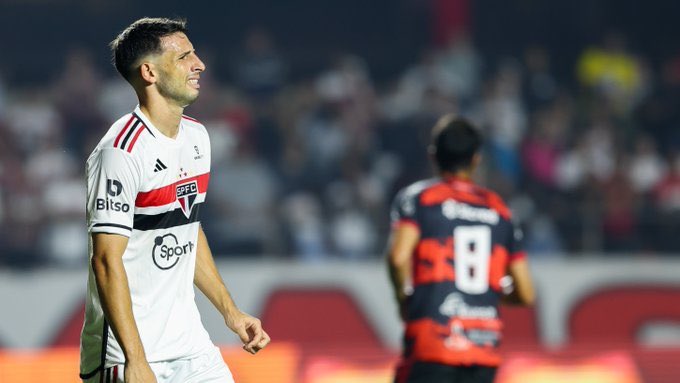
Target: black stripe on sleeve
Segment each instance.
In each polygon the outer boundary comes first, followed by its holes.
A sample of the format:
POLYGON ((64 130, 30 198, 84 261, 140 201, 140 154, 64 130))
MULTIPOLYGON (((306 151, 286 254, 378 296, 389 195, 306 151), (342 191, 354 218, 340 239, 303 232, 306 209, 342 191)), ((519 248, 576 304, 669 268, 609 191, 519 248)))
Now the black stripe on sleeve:
POLYGON ((132 135, 132 134, 137 128, 141 121, 140 119, 137 119, 126 135, 123 141, 120 145, 121 150, 122 149, 125 149, 125 146, 128 141, 132 135))
POLYGON ((159 229, 166 229, 196 222, 199 220, 199 212, 200 208, 203 203, 195 203, 192 208, 191 213, 188 219, 180 208, 160 214, 153 215, 137 214, 134 215, 134 229, 143 231, 159 229))
POLYGON ((123 229, 127 230, 132 231, 132 228, 129 227, 124 225, 112 223, 96 223, 98 224, 94 224, 93 227, 114 227, 123 229))

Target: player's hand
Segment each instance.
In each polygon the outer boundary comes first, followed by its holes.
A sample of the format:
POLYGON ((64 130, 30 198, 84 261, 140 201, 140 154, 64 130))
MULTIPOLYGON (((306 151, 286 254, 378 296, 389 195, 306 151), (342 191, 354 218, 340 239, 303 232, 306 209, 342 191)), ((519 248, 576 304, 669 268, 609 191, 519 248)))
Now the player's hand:
POLYGON ((262 327, 260 320, 242 312, 238 311, 238 312, 225 318, 225 322, 230 329, 238 335, 243 343, 243 349, 251 354, 255 354, 269 344, 271 340, 269 336, 262 327))
POLYGON ((125 363, 124 374, 124 383, 158 383, 155 375, 146 361, 142 361, 136 362, 132 361, 128 361, 125 363))

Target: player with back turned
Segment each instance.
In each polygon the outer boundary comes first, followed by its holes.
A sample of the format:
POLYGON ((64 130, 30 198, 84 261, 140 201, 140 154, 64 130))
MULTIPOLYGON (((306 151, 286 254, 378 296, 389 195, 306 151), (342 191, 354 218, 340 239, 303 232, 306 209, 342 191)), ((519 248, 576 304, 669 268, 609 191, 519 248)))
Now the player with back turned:
POLYGON ((136 21, 122 32, 111 44, 116 68, 135 90, 140 105, 114 123, 87 160, 87 224, 90 237, 90 259, 85 320, 81 337, 80 377, 87 383, 119 382, 132 383, 176 382, 233 383, 232 375, 202 324, 194 298, 194 285, 206 296, 222 315, 227 326, 242 339, 245 351, 255 354, 271 341, 259 320, 238 310, 219 274, 199 220, 199 213, 205 201, 210 173, 210 141, 205 127, 196 120, 183 115, 183 110, 198 97, 200 76, 205 69, 186 34, 186 23, 182 20, 145 18, 136 21))
POLYGON ((439 177, 414 183, 400 191, 394 201, 391 213, 392 227, 387 257, 391 280, 405 326, 403 354, 396 373, 395 383, 492 383, 501 360, 496 349, 501 339, 502 324, 498 314, 498 306, 501 302, 530 305, 534 302, 534 292, 525 255, 520 245, 522 233, 512 222, 511 213, 498 194, 472 183, 472 175, 480 160, 481 135, 467 120, 446 114, 434 126, 429 151, 439 171, 439 177))

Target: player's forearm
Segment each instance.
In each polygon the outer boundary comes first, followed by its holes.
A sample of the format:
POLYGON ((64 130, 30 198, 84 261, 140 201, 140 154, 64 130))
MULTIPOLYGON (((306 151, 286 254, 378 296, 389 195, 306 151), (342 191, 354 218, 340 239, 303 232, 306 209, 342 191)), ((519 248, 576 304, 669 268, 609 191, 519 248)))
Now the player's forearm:
POLYGON ((146 357, 132 311, 132 306, 127 276, 120 256, 95 255, 92 259, 92 266, 102 307, 106 318, 124 353, 126 361, 135 361, 142 360, 146 361, 146 357))
POLYGON ((208 299, 225 318, 229 316, 238 309, 235 304, 230 294, 217 271, 206 265, 199 266, 199 262, 197 259, 197 263, 194 282, 198 288, 208 299))
POLYGON ((513 291, 504 301, 507 303, 531 306, 535 303, 535 293, 527 259, 521 259, 510 264, 508 268, 508 274, 512 277, 513 283, 513 291))
POLYGON ((391 284, 392 285, 394 296, 400 306, 404 301, 410 288, 410 273, 409 266, 406 264, 393 261, 396 258, 392 256, 388 256, 388 261, 387 261, 391 284))
POLYGON ((400 307, 412 290, 412 263, 413 253, 419 240, 420 234, 419 229, 412 225, 401 225, 392 230, 390 237, 387 254, 387 259, 390 277, 394 291, 395 296, 400 307))
POLYGON ((215 264, 204 233, 202 229, 199 228, 194 283, 199 289, 226 319, 238 310, 238 309, 220 275, 215 264))
POLYGON ((519 287, 521 288, 516 288, 513 292, 505 297, 504 302, 510 304, 528 306, 533 306, 535 303, 535 295, 533 291, 526 288, 519 287))

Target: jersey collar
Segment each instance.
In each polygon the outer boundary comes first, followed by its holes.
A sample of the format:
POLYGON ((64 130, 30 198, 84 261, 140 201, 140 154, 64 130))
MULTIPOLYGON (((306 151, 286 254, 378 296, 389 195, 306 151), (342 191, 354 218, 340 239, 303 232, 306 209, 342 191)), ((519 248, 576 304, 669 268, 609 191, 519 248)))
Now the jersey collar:
POLYGON ((466 179, 458 177, 452 175, 442 176, 442 180, 447 184, 456 189, 469 191, 474 190, 475 186, 474 182, 470 179, 466 179))
POLYGON ((133 112, 147 127, 153 134, 156 139, 166 143, 172 146, 179 146, 183 142, 184 138, 184 129, 183 124, 181 119, 180 124, 177 136, 173 139, 168 137, 161 132, 152 124, 150 120, 141 110, 139 105, 137 105, 133 112))

